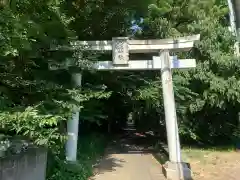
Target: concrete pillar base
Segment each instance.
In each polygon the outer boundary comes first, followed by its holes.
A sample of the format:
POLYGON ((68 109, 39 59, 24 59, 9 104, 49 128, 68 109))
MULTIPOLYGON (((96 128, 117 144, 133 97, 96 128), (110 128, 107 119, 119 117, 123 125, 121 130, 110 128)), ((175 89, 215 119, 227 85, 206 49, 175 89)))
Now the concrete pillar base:
POLYGON ((168 180, 192 180, 190 165, 187 163, 180 162, 182 163, 171 162, 167 161, 163 166, 163 173, 168 180))

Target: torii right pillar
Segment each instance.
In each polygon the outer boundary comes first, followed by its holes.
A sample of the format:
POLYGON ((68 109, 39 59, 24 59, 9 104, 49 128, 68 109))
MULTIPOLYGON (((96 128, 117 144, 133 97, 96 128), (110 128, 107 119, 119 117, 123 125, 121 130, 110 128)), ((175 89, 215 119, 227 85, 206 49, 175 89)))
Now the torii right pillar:
POLYGON ((160 59, 162 64, 161 69, 162 86, 163 90, 164 109, 165 113, 165 117, 167 133, 168 146, 169 154, 169 160, 163 167, 163 172, 167 179, 172 180, 188 180, 192 179, 191 176, 191 171, 189 165, 186 163, 182 162, 181 157, 181 151, 179 137, 177 119, 175 103, 172 77, 171 68, 171 64, 169 52, 170 51, 164 50, 160 52, 160 59))

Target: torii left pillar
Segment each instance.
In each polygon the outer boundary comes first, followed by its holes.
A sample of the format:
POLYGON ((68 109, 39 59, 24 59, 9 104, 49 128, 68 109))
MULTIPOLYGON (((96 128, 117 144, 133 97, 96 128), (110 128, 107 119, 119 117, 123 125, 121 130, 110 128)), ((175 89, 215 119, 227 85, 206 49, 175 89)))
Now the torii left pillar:
MULTIPOLYGON (((76 162, 77 160, 77 147, 78 141, 79 123, 79 110, 73 109, 72 119, 68 120, 67 125, 67 131, 68 139, 66 145, 66 160, 70 162, 76 162)), ((76 74, 72 74, 72 81, 74 85, 74 87, 79 88, 81 87, 82 78, 82 74, 80 73, 74 73, 76 74)))

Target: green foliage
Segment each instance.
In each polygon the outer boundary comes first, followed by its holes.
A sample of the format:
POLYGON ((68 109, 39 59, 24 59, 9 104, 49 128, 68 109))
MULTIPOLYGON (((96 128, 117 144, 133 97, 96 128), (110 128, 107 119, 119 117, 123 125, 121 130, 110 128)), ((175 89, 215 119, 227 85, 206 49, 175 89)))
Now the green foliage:
POLYGON ((61 158, 56 157, 53 159, 49 160, 49 164, 48 175, 47 180, 85 180, 89 178, 89 177, 93 175, 93 166, 97 161, 103 154, 106 146, 107 141, 103 135, 97 134, 91 134, 93 135, 86 136, 82 136, 79 138, 78 157, 78 162, 75 164, 70 164, 66 162, 65 161, 64 156, 61 158))
POLYGON ((68 16, 65 12, 63 5, 66 1, 58 1, 38 0, 36 1, 28 0, 7 2, 1 7, 0 16, 0 38, 1 42, 0 49, 0 92, 1 96, 0 103, 0 129, 6 133, 17 134, 29 137, 38 144, 47 145, 51 148, 56 150, 56 147, 62 146, 65 139, 65 121, 71 117, 71 111, 78 109, 83 109, 85 104, 89 104, 90 100, 95 102, 95 108, 91 107, 92 121, 98 121, 104 117, 98 108, 101 103, 99 100, 109 97, 109 93, 103 89, 72 88, 71 79, 71 74, 75 72, 79 72, 89 67, 91 63, 90 61, 96 59, 96 55, 83 53, 80 47, 73 52, 65 51, 56 51, 55 49, 60 46, 69 46, 71 40, 76 37, 76 33, 68 26, 74 19, 74 17, 68 16), (76 67, 64 70, 50 71, 48 67, 49 61, 54 64, 58 64, 70 58, 72 62, 76 67))
POLYGON ((8 127, 10 131, 14 131, 18 134, 23 134, 21 135, 27 136, 32 139, 36 139, 36 143, 40 145, 53 144, 57 144, 62 137, 58 135, 59 133, 58 134, 59 129, 57 128, 57 124, 64 119, 60 116, 47 114, 48 115, 41 115, 38 111, 38 110, 32 107, 27 107, 23 112, 19 111, 15 111, 18 109, 14 109, 14 112, 10 113, 11 112, 4 112, 0 114, 2 128, 7 129, 8 127), (50 130, 47 128, 51 128, 50 130))
POLYGON ((71 23, 71 28, 76 30, 79 39, 86 40, 101 40, 112 39, 112 37, 116 37, 130 35, 129 29, 131 25, 131 22, 135 16, 141 16, 147 13, 147 8, 149 3, 156 1, 154 0, 113 0, 115 1, 109 0, 79 0, 81 1, 74 0, 70 0, 65 2, 66 11, 68 15, 75 17, 75 18, 71 23))
MULTIPOLYGON (((239 58, 233 57, 233 52, 234 38, 228 28, 229 24, 227 18, 228 9, 226 2, 213 0, 209 1, 192 0, 182 1, 176 1, 173 2, 165 1, 165 6, 157 4, 151 6, 148 16, 145 19, 141 36, 144 38, 161 38, 181 36, 201 33, 201 41, 197 43, 194 49, 188 53, 177 53, 178 57, 192 58, 196 58, 197 62, 197 69, 184 71, 174 70, 174 84, 175 96, 178 115, 180 122, 180 133, 186 138, 202 141, 215 141, 219 138, 228 139, 232 136, 237 128, 237 112, 239 108, 239 75, 239 58)), ((151 84, 139 89, 142 100, 146 100, 148 104, 151 103, 155 107, 164 109, 158 105, 162 104, 162 98, 157 98, 162 93, 157 93, 161 87, 159 83, 152 82, 151 84)), ((155 112, 160 112, 156 108, 155 112)))

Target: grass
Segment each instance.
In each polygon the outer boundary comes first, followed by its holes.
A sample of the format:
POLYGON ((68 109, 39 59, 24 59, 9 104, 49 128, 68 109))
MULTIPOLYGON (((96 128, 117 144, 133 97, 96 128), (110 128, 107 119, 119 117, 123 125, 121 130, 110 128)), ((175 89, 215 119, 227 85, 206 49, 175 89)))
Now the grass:
POLYGON ((74 164, 70 164, 65 162, 64 156, 57 158, 56 158, 48 165, 50 169, 48 172, 48 176, 47 180, 86 180, 91 176, 93 175, 94 165, 97 161, 103 154, 107 143, 107 141, 104 135, 98 134, 92 134, 87 136, 81 137, 79 138, 78 155, 78 162, 74 164))
MULTIPOLYGON (((240 152, 235 150, 235 146, 228 146, 224 147, 210 147, 206 148, 194 147, 182 147, 182 156, 183 162, 190 163, 192 174, 194 180, 239 180, 240 164, 240 152)), ((162 164, 168 161, 168 155, 164 152, 162 147, 157 147, 156 145, 156 149, 160 152, 155 154, 154 153, 155 158, 162 164)))
POLYGON ((210 148, 206 149, 202 148, 193 148, 187 147, 189 148, 183 148, 182 153, 183 161, 188 162, 190 163, 193 175, 193 179, 196 180, 235 180, 239 179, 238 177, 238 173, 240 170, 240 153, 235 151, 233 147, 217 148, 210 148))

